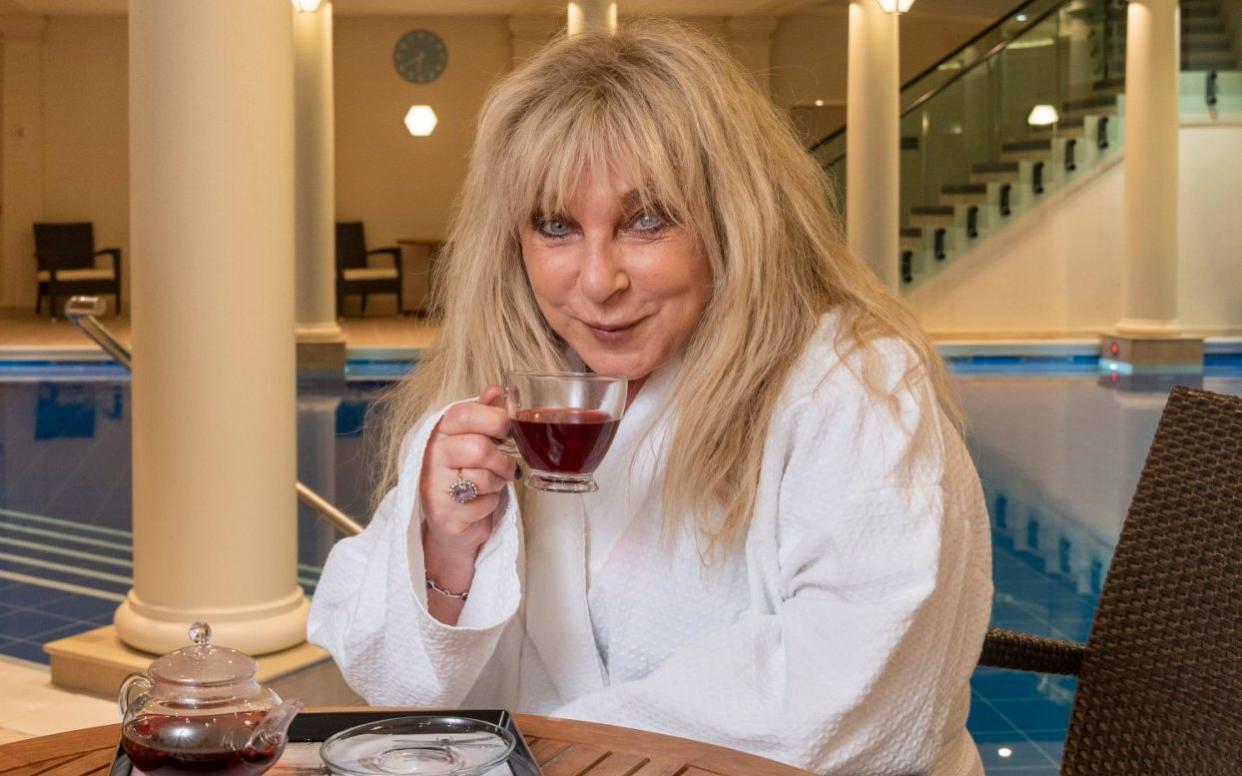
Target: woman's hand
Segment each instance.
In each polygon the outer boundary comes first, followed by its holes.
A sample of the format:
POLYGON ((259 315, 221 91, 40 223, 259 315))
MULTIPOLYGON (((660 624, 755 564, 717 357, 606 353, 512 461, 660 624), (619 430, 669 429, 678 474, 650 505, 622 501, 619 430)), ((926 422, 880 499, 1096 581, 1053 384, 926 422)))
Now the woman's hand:
MULTIPOLYGON (((497 386, 488 386, 476 401, 456 404, 446 412, 433 432, 425 451, 420 482, 420 496, 425 518, 422 527, 426 572, 439 586, 454 592, 468 590, 473 577, 475 557, 491 533, 501 491, 515 479, 516 462, 497 449, 496 442, 509 434, 509 418, 501 400, 504 392, 497 386), (467 504, 458 503, 448 492, 459 474, 477 486, 478 496, 467 504)), ((431 613, 443 622, 455 623, 463 602, 429 591, 428 600, 431 613)))

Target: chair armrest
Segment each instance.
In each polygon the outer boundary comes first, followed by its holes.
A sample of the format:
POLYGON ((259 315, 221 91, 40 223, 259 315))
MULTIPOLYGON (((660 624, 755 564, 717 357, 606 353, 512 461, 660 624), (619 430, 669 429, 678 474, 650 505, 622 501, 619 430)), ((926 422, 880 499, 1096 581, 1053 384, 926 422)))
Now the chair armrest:
POLYGON ((1000 629, 988 629, 978 666, 1067 675, 1076 675, 1080 672, 1082 663, 1087 651, 1086 646, 1077 643, 1000 629))
POLYGON ((93 257, 97 257, 103 255, 109 255, 112 261, 112 267, 115 273, 119 275, 121 267, 121 249, 114 247, 94 251, 93 257))
POLYGON ((389 254, 392 258, 393 266, 399 270, 401 266, 401 248, 393 246, 371 249, 366 252, 366 256, 370 256, 380 254, 389 254))

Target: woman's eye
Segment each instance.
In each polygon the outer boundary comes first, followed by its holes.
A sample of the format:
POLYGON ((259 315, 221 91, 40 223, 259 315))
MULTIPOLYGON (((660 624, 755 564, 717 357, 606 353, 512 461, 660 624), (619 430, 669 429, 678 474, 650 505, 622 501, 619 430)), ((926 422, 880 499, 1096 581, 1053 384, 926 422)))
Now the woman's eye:
POLYGON ((554 238, 567 236, 571 230, 570 226, 565 220, 556 218, 549 218, 541 221, 538 226, 538 231, 545 236, 554 238))
POLYGON ((644 232, 651 232, 656 231, 667 225, 665 219, 658 214, 644 211, 636 216, 632 222, 635 229, 644 232))

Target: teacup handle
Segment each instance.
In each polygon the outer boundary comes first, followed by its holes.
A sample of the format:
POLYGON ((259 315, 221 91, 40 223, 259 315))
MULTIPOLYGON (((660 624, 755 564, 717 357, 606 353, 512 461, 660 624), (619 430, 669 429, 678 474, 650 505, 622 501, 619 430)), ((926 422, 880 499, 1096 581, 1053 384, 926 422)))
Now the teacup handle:
POLYGON ((119 688, 117 702, 122 719, 128 714, 135 694, 135 689, 142 693, 147 693, 154 687, 154 683, 147 675, 135 673, 128 676, 119 688))

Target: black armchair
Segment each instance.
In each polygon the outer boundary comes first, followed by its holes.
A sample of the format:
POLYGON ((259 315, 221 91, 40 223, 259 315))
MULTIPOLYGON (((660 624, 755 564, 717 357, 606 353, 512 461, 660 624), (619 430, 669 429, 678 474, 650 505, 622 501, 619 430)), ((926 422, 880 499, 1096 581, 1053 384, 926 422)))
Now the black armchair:
POLYGON ((34 227, 37 291, 36 314, 40 313, 44 297, 50 297, 50 314, 55 319, 58 298, 82 294, 109 294, 115 297, 117 314, 121 307, 121 250, 115 247, 98 250, 94 249, 93 224, 87 223, 35 223, 34 227), (103 267, 96 265, 96 257, 110 256, 110 266, 103 267))
POLYGON ((398 314, 402 313, 402 265, 400 248, 391 246, 367 250, 363 222, 337 222, 336 228, 337 300, 338 316, 343 314, 343 298, 350 293, 362 295, 361 308, 365 314, 368 294, 395 294, 398 314), (391 257, 391 267, 371 266, 368 257, 386 254, 391 257))

